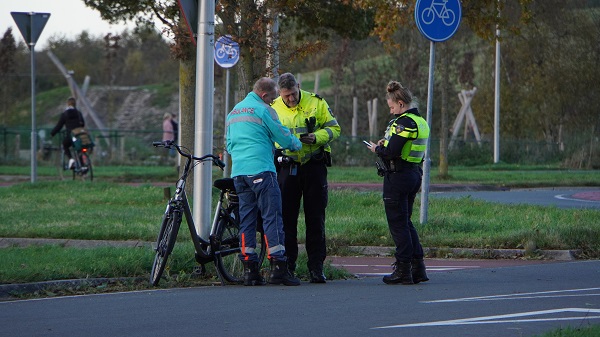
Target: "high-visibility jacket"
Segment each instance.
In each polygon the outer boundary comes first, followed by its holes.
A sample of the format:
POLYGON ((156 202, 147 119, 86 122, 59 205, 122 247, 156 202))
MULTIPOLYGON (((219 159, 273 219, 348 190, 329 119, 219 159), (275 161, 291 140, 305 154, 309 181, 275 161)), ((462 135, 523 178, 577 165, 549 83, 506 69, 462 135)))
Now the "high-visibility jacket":
POLYGON ((232 165, 231 176, 246 175, 254 175, 266 171, 275 172, 273 157, 276 143, 285 148, 297 150, 301 148, 301 142, 291 134, 289 130, 281 124, 275 111, 268 105, 254 92, 250 92, 245 99, 238 103, 228 115, 226 121, 226 141, 227 151, 232 155, 232 165))
POLYGON ((305 91, 300 89, 300 99, 299 104, 292 108, 286 106, 281 97, 276 98, 271 106, 275 109, 283 125, 289 128, 293 135, 299 138, 301 134, 311 131, 315 134, 316 138, 315 144, 302 144, 302 148, 298 151, 285 150, 284 154, 290 157, 295 161, 303 164, 307 162, 312 158, 319 160, 323 159, 324 151, 330 153, 331 149, 329 143, 339 137, 341 130, 338 123, 326 101, 321 97, 316 94, 305 91), (316 120, 314 130, 308 130, 306 120, 312 117, 316 120))
POLYGON ((420 116, 421 115, 411 113, 409 109, 409 111, 392 120, 387 127, 384 138, 384 147, 388 145, 389 141, 394 134, 407 139, 407 141, 402 149, 401 155, 401 159, 413 163, 421 163, 424 157, 427 141, 430 135, 430 129, 425 119, 420 116), (398 120, 403 117, 407 117, 413 120, 417 124, 417 128, 410 128, 398 124, 398 120))

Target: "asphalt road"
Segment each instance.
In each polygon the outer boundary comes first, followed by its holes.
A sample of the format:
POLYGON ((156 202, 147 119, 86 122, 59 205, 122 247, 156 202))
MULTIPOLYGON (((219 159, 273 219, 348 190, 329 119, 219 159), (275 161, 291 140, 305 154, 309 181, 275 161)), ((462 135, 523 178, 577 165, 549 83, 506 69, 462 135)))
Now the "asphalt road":
POLYGON ((383 284, 378 276, 316 284, 303 283, 300 287, 271 286, 253 287, 234 286, 160 290, 39 299, 0 303, 0 336, 177 336, 332 336, 394 336, 413 337, 484 336, 488 337, 529 336, 568 326, 577 327, 600 324, 600 261, 577 261, 503 267, 488 267, 430 272, 430 282, 408 286, 383 284))
POLYGON ((525 204, 545 206, 555 206, 559 208, 573 208, 600 209, 600 187, 568 187, 564 188, 546 188, 524 189, 513 189, 502 191, 461 191, 439 192, 430 192, 430 198, 440 197, 444 198, 451 197, 468 197, 487 201, 511 204, 525 204))

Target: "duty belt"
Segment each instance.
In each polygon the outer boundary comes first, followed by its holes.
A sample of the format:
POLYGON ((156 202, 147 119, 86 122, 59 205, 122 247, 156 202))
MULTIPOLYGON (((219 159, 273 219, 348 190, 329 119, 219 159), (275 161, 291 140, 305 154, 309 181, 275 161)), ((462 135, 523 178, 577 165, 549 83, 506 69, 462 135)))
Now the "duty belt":
POLYGON ((412 163, 401 159, 398 159, 394 160, 390 160, 389 163, 389 171, 392 172, 396 172, 402 170, 400 169, 409 168, 413 168, 418 167, 418 163, 412 163))

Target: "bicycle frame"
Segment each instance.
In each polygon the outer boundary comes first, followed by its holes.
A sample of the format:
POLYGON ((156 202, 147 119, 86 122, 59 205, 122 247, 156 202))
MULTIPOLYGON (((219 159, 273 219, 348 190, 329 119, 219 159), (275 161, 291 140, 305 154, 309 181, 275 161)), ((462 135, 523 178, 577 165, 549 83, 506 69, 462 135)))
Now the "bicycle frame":
MULTIPOLYGON (((197 163, 212 160, 215 165, 223 169, 225 165, 219 158, 211 154, 199 157, 183 152, 179 146, 171 141, 153 142, 154 147, 175 148, 180 155, 187 158, 181 175, 176 184, 176 191, 168 203, 163 217, 160 231, 157 239, 156 254, 151 273, 150 280, 153 285, 157 285, 166 266, 166 262, 174 247, 181 222, 185 217, 195 250, 195 260, 202 265, 201 272, 203 272, 205 263, 214 262, 217 272, 222 284, 226 282, 240 283, 243 271, 242 264, 238 256, 240 252, 239 240, 238 207, 238 201, 234 186, 233 179, 229 178, 218 179, 213 182, 213 186, 220 190, 220 196, 217 202, 210 232, 209 238, 203 238, 198 235, 185 189, 188 176, 197 163)), ((264 260, 266 243, 262 231, 256 231, 260 238, 257 247, 261 247, 259 255, 260 260, 264 260)))

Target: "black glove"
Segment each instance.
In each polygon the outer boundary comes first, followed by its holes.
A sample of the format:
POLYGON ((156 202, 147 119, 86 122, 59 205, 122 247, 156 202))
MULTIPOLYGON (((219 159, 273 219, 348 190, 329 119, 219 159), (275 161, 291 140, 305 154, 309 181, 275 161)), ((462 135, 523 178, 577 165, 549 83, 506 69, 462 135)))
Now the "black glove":
POLYGON ((307 133, 312 133, 315 131, 316 123, 316 118, 313 116, 309 117, 311 118, 306 118, 305 121, 307 129, 307 133))

